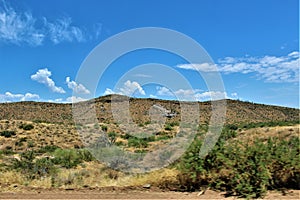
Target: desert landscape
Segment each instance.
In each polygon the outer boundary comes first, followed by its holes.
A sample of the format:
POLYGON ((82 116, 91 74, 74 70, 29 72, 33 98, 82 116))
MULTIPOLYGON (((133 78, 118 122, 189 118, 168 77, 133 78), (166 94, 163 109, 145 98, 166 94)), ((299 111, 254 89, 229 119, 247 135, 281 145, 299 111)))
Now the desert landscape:
POLYGON ((300 61, 299 42, 299 0, 113 0, 0 0, 0 199, 300 199, 300 134, 299 65, 300 61))
POLYGON ((212 151, 205 158, 200 159, 195 155, 201 146, 201 142, 207 131, 209 118, 211 111, 211 102, 199 102, 201 113, 196 137, 186 153, 178 160, 166 167, 152 172, 139 174, 122 172, 108 166, 96 159, 86 148, 85 138, 80 137, 80 129, 90 134, 85 136, 93 143, 97 143, 97 133, 100 129, 105 133, 110 142, 126 151, 143 154, 152 151, 154 146, 159 146, 169 142, 177 135, 180 124, 180 102, 154 99, 143 99, 129 98, 130 112, 135 123, 142 127, 146 127, 150 125, 148 109, 154 105, 160 105, 177 113, 177 115, 166 119, 164 128, 150 137, 144 138, 138 138, 125 133, 114 120, 110 108, 111 99, 121 97, 109 95, 93 100, 97 113, 98 123, 92 124, 75 124, 72 118, 72 104, 66 104, 31 102, 5 103, 0 104, 0 154, 1 165, 0 184, 1 198, 23 197, 28 199, 35 198, 63 198, 67 197, 76 198, 86 198, 88 194, 90 198, 137 198, 141 195, 145 198, 211 198, 260 197, 276 195, 281 198, 298 198, 299 192, 300 165, 299 158, 299 110, 290 108, 258 104, 233 100, 227 100, 226 122, 218 142, 212 151), (237 182, 228 180, 237 178, 237 182))

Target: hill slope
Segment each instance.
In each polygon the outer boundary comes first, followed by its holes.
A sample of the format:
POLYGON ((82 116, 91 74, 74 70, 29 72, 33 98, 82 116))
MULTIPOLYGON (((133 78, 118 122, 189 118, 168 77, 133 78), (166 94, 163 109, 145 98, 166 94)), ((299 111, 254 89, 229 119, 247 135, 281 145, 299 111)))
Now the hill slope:
MULTIPOLYGON (((15 103, 0 103, 0 120, 19 120, 34 121, 54 123, 73 123, 72 116, 72 104, 44 103, 46 102, 19 102, 15 103)), ((299 109, 259 104, 234 100, 226 100, 227 105, 226 120, 226 124, 256 122, 279 121, 292 121, 299 120, 299 109)), ((148 112, 152 105, 160 105, 166 109, 176 111, 179 115, 172 120, 180 121, 180 103, 177 101, 172 101, 153 99, 142 99, 130 98, 130 111, 133 119, 138 123, 144 123, 150 120, 148 112)), ((112 123, 114 122, 111 110, 111 95, 108 96, 100 97, 93 100, 95 102, 95 106, 99 122, 112 123)), ((211 113, 211 102, 199 102, 200 114, 200 123, 204 123, 209 121, 211 113)))

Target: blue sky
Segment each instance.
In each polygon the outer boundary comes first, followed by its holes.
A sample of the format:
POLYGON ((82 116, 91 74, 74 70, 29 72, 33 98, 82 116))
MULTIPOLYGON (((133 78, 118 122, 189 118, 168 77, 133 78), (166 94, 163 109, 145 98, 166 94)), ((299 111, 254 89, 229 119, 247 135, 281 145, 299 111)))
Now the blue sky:
POLYGON ((299 108, 299 4, 297 0, 240 0, 191 0, 187 1, 179 0, 109 0, 47 0, 43 1, 33 0, 20 0, 0 1, 0 101, 5 102, 30 100, 37 101, 68 102, 72 100, 81 100, 72 92, 95 96, 113 93, 118 93, 141 97, 151 97, 171 99, 176 95, 184 95, 187 99, 192 95, 201 101, 208 100, 212 95, 217 95, 219 91, 209 91, 203 80, 197 75, 199 71, 210 73, 215 66, 222 76, 227 98, 238 99, 261 103, 299 108), (208 53, 214 61, 214 66, 204 63, 189 63, 178 55, 153 49, 140 50, 121 56, 111 64, 100 81, 95 93, 84 84, 75 81, 77 73, 82 63, 89 54, 98 44, 114 35, 127 30, 142 27, 159 27, 171 29, 183 33, 197 41, 208 53), (139 81, 142 77, 146 78, 147 74, 137 74, 140 79, 124 79, 122 83, 115 87, 124 74, 136 66, 149 63, 159 63, 169 66, 187 78, 194 91, 179 87, 171 92, 166 85, 142 85, 139 81))

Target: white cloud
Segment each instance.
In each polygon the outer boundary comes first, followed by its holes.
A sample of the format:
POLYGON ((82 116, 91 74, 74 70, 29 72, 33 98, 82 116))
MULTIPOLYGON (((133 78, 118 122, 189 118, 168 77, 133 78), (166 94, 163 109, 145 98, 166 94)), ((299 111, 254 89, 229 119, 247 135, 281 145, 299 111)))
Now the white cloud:
POLYGON ((17 13, 14 9, 10 7, 3 1, 1 1, 0 4, 0 40, 4 41, 4 42, 16 44, 26 43, 34 46, 42 44, 43 41, 45 36, 42 32, 42 31, 36 29, 35 26, 36 19, 33 18, 32 14, 28 12, 22 13, 17 13), (1 7, 1 3, 3 4, 1 7))
POLYGON ((85 36, 82 30, 78 27, 72 25, 72 21, 70 17, 66 17, 64 18, 58 19, 54 22, 48 22, 46 18, 44 18, 44 23, 49 33, 49 37, 51 41, 55 44, 57 44, 66 41, 70 42, 74 41, 81 42, 85 41, 85 36))
POLYGON ((88 30, 87 28, 83 27, 76 26, 72 23, 72 19, 69 17, 64 17, 56 19, 52 21, 48 20, 46 17, 36 18, 28 11, 18 11, 3 0, 0 3, 0 41, 7 43, 18 44, 16 45, 27 44, 33 46, 38 46, 43 44, 47 39, 55 44, 63 42, 83 42, 89 39, 97 39, 101 33, 102 26, 103 25, 99 23, 95 25, 95 27, 90 30, 94 34, 89 34, 83 30, 88 30))
POLYGON ((234 99, 238 99, 238 95, 235 91, 234 93, 231 93, 231 98, 234 99))
POLYGON ((228 57, 219 60, 217 65, 207 64, 209 63, 197 64, 189 64, 179 65, 176 67, 183 69, 194 70, 198 70, 206 72, 213 72, 217 71, 222 72, 226 74, 233 73, 244 73, 242 74, 254 73, 259 79, 263 79, 267 82, 275 82, 279 83, 286 82, 299 82, 299 51, 294 51, 285 56, 271 56, 267 55, 263 57, 252 57, 248 56, 237 58, 232 57, 228 57))
POLYGON ((123 87, 119 88, 120 93, 124 95, 130 96, 134 94, 134 93, 138 93, 142 95, 145 95, 145 92, 138 82, 127 80, 124 84, 123 87))
POLYGON ((153 76, 146 74, 134 74, 135 77, 147 78, 151 78, 153 76))
POLYGON ((53 99, 55 100, 49 99, 48 102, 55 103, 63 103, 64 102, 62 98, 57 98, 59 99, 53 99))
POLYGON ((75 81, 71 81, 70 78, 71 77, 66 77, 66 81, 68 88, 74 90, 72 91, 78 94, 90 94, 90 91, 81 84, 76 83, 75 81))
POLYGON ((229 98, 226 92, 214 91, 200 92, 203 90, 199 89, 180 89, 173 91, 173 94, 168 88, 159 86, 157 87, 156 88, 157 92, 156 93, 157 96, 168 96, 173 97, 180 100, 191 101, 198 101, 215 100, 229 98))
POLYGON ((173 96, 173 94, 168 88, 164 87, 157 86, 156 88, 157 90, 157 95, 164 96, 173 96))
POLYGON ((106 88, 105 93, 104 91, 104 95, 116 94, 115 93, 115 92, 109 88, 106 88))
POLYGON ((291 57, 299 58, 299 52, 295 51, 290 53, 289 52, 288 56, 291 57))
POLYGON ((196 89, 178 89, 180 90, 176 90, 174 93, 176 96, 189 99, 192 99, 195 95, 196 94, 202 90, 196 89))
POLYGON ((65 100, 67 101, 63 103, 74 103, 88 100, 80 97, 74 96, 70 96, 72 97, 69 97, 65 100))
POLYGON ((218 71, 217 65, 216 65, 212 63, 203 63, 199 64, 183 64, 177 65, 178 68, 190 70, 195 70, 205 72, 213 72, 218 71))
POLYGON ((35 74, 31 75, 31 79, 38 82, 43 84, 47 86, 48 88, 54 92, 59 93, 65 93, 64 89, 55 85, 55 82, 49 77, 52 75, 50 71, 49 72, 47 68, 43 69, 39 69, 35 74))
POLYGON ((199 93, 195 94, 197 100, 200 101, 214 100, 227 99, 228 97, 226 92, 214 91, 205 91, 207 92, 199 93))
POLYGON ((106 88, 104 95, 114 94, 118 94, 122 95, 131 96, 138 93, 142 95, 146 95, 145 91, 143 89, 138 82, 127 80, 123 85, 121 88, 117 88, 116 92, 109 88, 106 88))
POLYGON ((152 98, 156 99, 159 98, 155 95, 150 94, 149 97, 152 98))
POLYGON ((0 102, 7 102, 24 101, 33 101, 40 100, 40 99, 39 95, 30 93, 22 94, 14 94, 10 92, 6 92, 5 94, 0 94, 0 102))

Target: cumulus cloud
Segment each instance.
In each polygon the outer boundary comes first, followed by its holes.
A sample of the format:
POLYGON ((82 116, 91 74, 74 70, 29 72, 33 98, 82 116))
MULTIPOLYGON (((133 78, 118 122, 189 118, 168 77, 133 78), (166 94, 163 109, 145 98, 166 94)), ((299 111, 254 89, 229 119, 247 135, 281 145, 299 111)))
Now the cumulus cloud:
POLYGON ((138 93, 142 95, 145 95, 145 92, 138 82, 128 80, 124 83, 123 87, 119 88, 120 93, 125 95, 130 96, 134 94, 134 93, 138 93))
POLYGON ((123 85, 122 87, 116 89, 116 91, 111 90, 113 89, 107 88, 106 87, 106 91, 105 89, 104 95, 114 94, 118 94, 122 95, 131 96, 135 94, 147 95, 146 94, 145 92, 138 82, 127 80, 123 85))
POLYGON ((33 46, 38 46, 43 44, 47 40, 48 40, 55 44, 58 44, 62 42, 82 42, 86 41, 90 39, 97 39, 100 34, 102 29, 102 25, 98 23, 94 27, 91 31, 96 34, 90 34, 83 30, 89 30, 84 27, 80 27, 73 24, 71 17, 64 17, 53 20, 54 21, 49 20, 45 17, 37 18, 33 16, 31 12, 27 11, 18 11, 3 0, 4 1, 0 1, 0 41, 7 43, 15 44, 19 45, 23 44, 27 44, 33 46))
POLYGON ((39 69, 35 74, 31 75, 31 79, 38 82, 43 84, 47 86, 50 90, 56 93, 65 93, 64 89, 55 85, 55 82, 49 77, 52 75, 51 71, 50 71, 46 68, 42 69, 39 69))
POLYGON ((66 77, 66 82, 69 89, 73 90, 74 93, 81 94, 90 94, 90 92, 86 87, 81 84, 76 83, 75 81, 71 81, 70 78, 71 77, 66 77))
POLYGON ((172 92, 167 88, 158 86, 157 88, 156 86, 156 96, 164 96, 173 97, 180 100, 191 101, 197 101, 216 100, 230 98, 234 98, 234 96, 229 97, 226 92, 216 91, 209 91, 203 92, 203 90, 199 89, 179 89, 172 92))
POLYGON ((104 94, 105 95, 116 94, 112 89, 108 88, 107 87, 105 91, 104 94))
POLYGON ((157 91, 157 95, 164 96, 173 96, 173 94, 169 89, 165 87, 158 86, 156 87, 157 91))
POLYGON ((24 101, 33 101, 40 100, 40 99, 39 95, 30 93, 22 94, 14 94, 10 92, 6 92, 5 94, 0 94, 0 102, 7 102, 24 101))
POLYGON ((234 99, 238 99, 238 95, 235 91, 234 93, 231 93, 231 98, 234 99))
POLYGON ((80 97, 74 96, 70 96, 72 97, 69 97, 65 100, 67 101, 63 103, 74 103, 88 100, 80 97))
POLYGON ((216 91, 205 91, 207 92, 200 93, 196 93, 195 96, 198 101, 217 100, 230 98, 228 97, 226 92, 216 91))
POLYGON ((199 64, 188 64, 178 65, 177 67, 182 69, 202 71, 205 72, 213 72, 218 71, 226 74, 233 73, 240 73, 245 74, 254 73, 258 79, 266 80, 264 81, 269 82, 281 83, 286 82, 299 82, 299 51, 294 51, 285 56, 271 56, 267 55, 262 57, 252 57, 248 56, 235 58, 236 57, 228 57, 219 60, 217 65, 205 63, 199 64))

